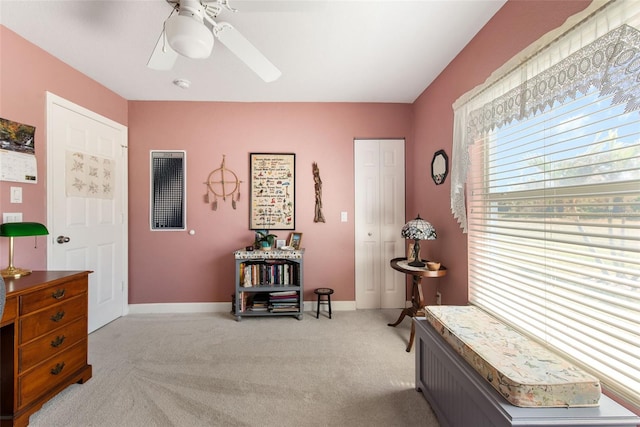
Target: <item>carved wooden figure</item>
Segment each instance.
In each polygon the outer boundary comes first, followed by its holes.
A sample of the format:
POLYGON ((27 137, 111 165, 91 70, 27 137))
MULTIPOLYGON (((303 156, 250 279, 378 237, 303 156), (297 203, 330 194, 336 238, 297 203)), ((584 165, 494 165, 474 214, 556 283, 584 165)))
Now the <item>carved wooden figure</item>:
POLYGON ((316 162, 313 162, 312 166, 313 170, 315 190, 315 211, 314 222, 320 222, 324 223, 325 219, 322 212, 322 181, 320 177, 319 169, 316 162))

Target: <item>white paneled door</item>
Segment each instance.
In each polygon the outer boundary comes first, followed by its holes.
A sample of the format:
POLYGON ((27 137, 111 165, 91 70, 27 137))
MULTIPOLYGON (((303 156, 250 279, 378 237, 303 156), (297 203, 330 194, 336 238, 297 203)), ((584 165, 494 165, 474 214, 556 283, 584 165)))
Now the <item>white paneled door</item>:
POLYGON ((127 128, 122 125, 52 94, 47 93, 47 189, 49 238, 47 262, 49 270, 89 270, 94 272, 89 275, 89 333, 126 313, 127 299, 127 139, 127 128))
POLYGON ((356 294, 356 309, 385 308, 404 308, 406 298, 406 278, 391 268, 389 263, 392 258, 405 256, 405 242, 400 234, 405 221, 405 160, 404 155, 405 141, 401 139, 356 139, 354 143, 355 173, 355 238, 356 254, 355 258, 356 294))

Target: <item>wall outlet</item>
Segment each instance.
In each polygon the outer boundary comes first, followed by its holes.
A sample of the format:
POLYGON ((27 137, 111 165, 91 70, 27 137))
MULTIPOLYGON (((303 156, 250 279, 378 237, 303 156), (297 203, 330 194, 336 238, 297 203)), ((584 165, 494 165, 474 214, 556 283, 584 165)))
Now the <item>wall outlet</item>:
POLYGON ((436 293, 436 303, 437 305, 441 305, 441 294, 438 290, 436 293))
POLYGON ((3 213, 3 223, 18 222, 22 222, 22 213, 3 213))

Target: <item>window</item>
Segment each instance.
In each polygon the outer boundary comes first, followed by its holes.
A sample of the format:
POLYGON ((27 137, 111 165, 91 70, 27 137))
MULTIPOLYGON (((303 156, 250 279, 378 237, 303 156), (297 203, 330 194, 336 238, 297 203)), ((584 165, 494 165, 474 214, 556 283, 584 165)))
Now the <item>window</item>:
MULTIPOLYGON (((462 142, 471 166, 462 174, 467 187, 468 205, 459 219, 468 230, 469 300, 558 351, 597 376, 606 387, 640 407, 640 111, 640 31, 630 24, 640 12, 634 2, 615 2, 585 20, 505 78, 456 110, 458 126, 464 126, 453 144, 462 142), (602 19, 619 16, 606 22, 620 24, 585 42, 583 34, 602 30, 602 19), (558 54, 573 43, 573 51, 567 55, 558 54)), ((455 202, 452 182, 452 209, 455 202)))

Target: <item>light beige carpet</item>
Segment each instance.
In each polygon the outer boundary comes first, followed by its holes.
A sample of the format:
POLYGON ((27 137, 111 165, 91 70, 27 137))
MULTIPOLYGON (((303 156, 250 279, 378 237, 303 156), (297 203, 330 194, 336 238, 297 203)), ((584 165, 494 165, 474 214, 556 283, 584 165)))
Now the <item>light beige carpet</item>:
POLYGON ((31 417, 30 425, 34 427, 91 426, 406 426, 437 427, 438 423, 426 400, 414 387, 415 352, 407 353, 405 349, 410 330, 410 318, 394 329, 386 325, 397 318, 401 310, 359 310, 333 313, 333 319, 306 313, 302 321, 290 317, 264 318, 245 318, 239 323, 226 313, 153 315, 132 315, 120 318, 89 336, 89 361, 93 366, 93 378, 83 385, 73 385, 62 392, 31 417))

